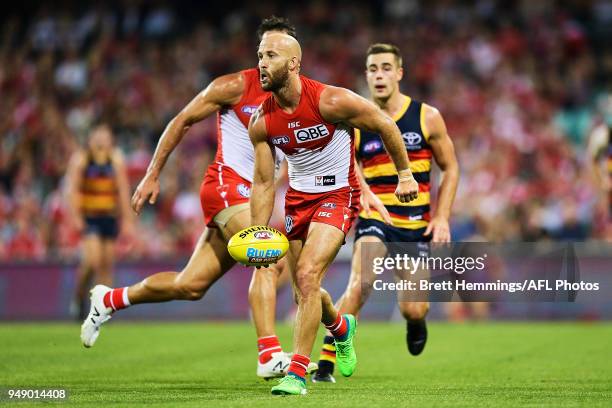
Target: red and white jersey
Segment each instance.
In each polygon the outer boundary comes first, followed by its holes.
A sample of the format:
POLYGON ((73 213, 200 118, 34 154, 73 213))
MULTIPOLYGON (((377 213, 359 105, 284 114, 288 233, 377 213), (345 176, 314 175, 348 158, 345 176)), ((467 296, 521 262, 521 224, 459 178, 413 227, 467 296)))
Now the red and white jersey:
MULTIPOLYGON (((240 101, 235 105, 222 108, 217 115, 217 122, 218 144, 215 162, 230 167, 243 178, 252 182, 254 165, 254 150, 248 134, 248 126, 251 115, 257 110, 259 105, 271 94, 262 90, 259 80, 259 69, 251 68, 240 72, 244 79, 244 90, 240 101)), ((284 156, 277 149, 276 159, 277 169, 284 156)))
POLYGON ((319 109, 319 101, 321 93, 326 85, 308 78, 301 76, 302 90, 299 104, 294 113, 286 113, 278 105, 271 94, 262 104, 269 143, 285 154, 288 163, 289 183, 292 189, 306 193, 319 193, 332 191, 348 186, 358 189, 358 183, 354 170, 354 140, 352 128, 327 122, 321 115, 319 109))

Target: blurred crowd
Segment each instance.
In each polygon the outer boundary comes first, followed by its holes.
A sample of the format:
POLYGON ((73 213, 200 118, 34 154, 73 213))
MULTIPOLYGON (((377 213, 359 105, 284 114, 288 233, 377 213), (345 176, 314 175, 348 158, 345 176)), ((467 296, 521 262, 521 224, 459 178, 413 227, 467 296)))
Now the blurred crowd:
MULTIPOLYGON (((256 27, 262 18, 274 14, 286 16, 296 25, 304 53, 302 73, 324 82, 344 86, 367 96, 364 75, 364 53, 371 42, 394 42, 404 55, 405 74, 402 91, 441 109, 461 164, 461 179, 452 222, 454 239, 485 239, 493 241, 600 238, 607 221, 603 197, 590 178, 585 147, 590 130, 605 118, 610 103, 612 51, 607 44, 612 25, 612 2, 602 1, 385 1, 315 1, 304 4, 277 1, 213 6, 190 2, 150 2, 125 0, 116 2, 60 2, 59 6, 38 3, 30 9, 14 9, 0 16, 0 246, 0 261, 77 257, 79 238, 70 225, 62 182, 69 157, 86 139, 89 127, 100 118, 112 124, 117 145, 125 152, 132 188, 143 175, 159 136, 170 119, 215 76, 256 65, 256 27)), ((161 200, 138 218, 136 237, 119 239, 120 256, 142 258, 188 255, 203 227, 199 198, 199 184, 216 147, 216 121, 212 117, 191 129, 163 171, 161 200)))

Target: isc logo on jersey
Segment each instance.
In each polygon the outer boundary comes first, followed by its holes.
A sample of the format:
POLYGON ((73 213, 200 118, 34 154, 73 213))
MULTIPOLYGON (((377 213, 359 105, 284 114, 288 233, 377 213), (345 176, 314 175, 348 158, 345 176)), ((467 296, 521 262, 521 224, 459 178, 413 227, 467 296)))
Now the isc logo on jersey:
POLYGON ((320 139, 326 137, 330 135, 329 131, 324 124, 317 125, 305 128, 294 130, 294 133, 297 143, 305 143, 311 141, 320 139))

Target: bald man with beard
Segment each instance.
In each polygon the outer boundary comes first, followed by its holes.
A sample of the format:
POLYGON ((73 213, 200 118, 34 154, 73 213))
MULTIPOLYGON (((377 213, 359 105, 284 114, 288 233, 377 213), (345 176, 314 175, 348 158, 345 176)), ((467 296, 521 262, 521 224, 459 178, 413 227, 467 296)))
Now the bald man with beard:
POLYGON ((283 33, 271 33, 260 41, 258 51, 260 82, 263 90, 271 92, 249 122, 249 134, 255 150, 255 163, 253 189, 250 204, 252 225, 267 225, 274 206, 274 168, 275 146, 284 153, 288 162, 290 186, 285 197, 285 227, 290 246, 287 258, 293 272, 293 283, 298 306, 294 336, 294 352, 288 373, 271 392, 276 395, 298 395, 306 393, 305 375, 319 324, 321 321, 334 337, 338 368, 344 376, 353 375, 357 360, 352 341, 356 331, 356 321, 353 315, 340 315, 334 306, 330 296, 321 286, 321 281, 340 248, 358 212, 360 190, 354 167, 354 142, 353 127, 379 134, 398 171, 399 179, 395 194, 400 202, 408 202, 418 197, 418 185, 409 168, 409 160, 397 125, 374 104, 346 89, 326 85, 299 75, 302 53, 298 40, 283 33))
MULTIPOLYGON (((203 179, 200 195, 205 226, 188 262, 180 271, 160 271, 128 287, 111 288, 104 285, 97 285, 92 289, 90 310, 81 327, 81 341, 85 347, 93 347, 101 333, 101 326, 123 310, 134 305, 175 300, 198 301, 235 263, 227 250, 227 242, 237 232, 249 226, 250 219, 248 203, 254 164, 254 153, 247 129, 251 115, 268 95, 260 86, 258 69, 253 68, 217 77, 171 120, 161 136, 146 174, 142 179, 132 197, 132 208, 138 215, 146 204, 154 205, 160 192, 160 176, 170 155, 183 139, 190 127, 213 114, 217 116, 218 147, 213 162, 209 165, 203 179)), ((283 351, 275 330, 275 309, 277 280, 284 268, 281 262, 271 267, 255 270, 249 288, 249 298, 257 339, 257 376, 267 379, 284 375, 291 359, 283 351)), ((272 16, 262 21, 258 33, 261 39, 273 31, 295 35, 295 28, 285 19, 272 16)), ((124 205, 129 211, 129 196, 124 205)), ((309 370, 317 368, 314 362, 309 370)))

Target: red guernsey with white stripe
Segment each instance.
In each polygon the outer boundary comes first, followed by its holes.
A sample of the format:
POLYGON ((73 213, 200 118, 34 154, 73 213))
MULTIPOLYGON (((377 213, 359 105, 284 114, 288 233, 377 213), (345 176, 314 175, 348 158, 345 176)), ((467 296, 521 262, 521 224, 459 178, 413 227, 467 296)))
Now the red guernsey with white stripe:
MULTIPOLYGON (((258 69, 253 68, 239 72, 244 78, 244 90, 240 100, 236 105, 223 107, 217 114, 217 121, 218 145, 214 162, 209 166, 200 190, 201 203, 206 225, 210 227, 216 227, 213 219, 223 209, 239 204, 248 203, 253 176, 254 160, 254 153, 252 144, 248 135, 248 125, 250 117, 269 94, 261 89, 258 69)), ((278 167, 284 156, 277 150, 276 159, 278 167)))
POLYGON ((215 163, 231 167, 239 176, 251 183, 253 178, 254 156, 253 147, 248 135, 248 126, 251 115, 256 111, 259 106, 270 94, 262 90, 259 81, 259 72, 257 68, 240 71, 244 79, 244 89, 242 97, 237 104, 222 108, 217 114, 217 122, 218 144, 215 163))
POLYGON ((284 153, 288 163, 289 179, 290 188, 287 193, 285 207, 286 215, 285 226, 288 239, 299 239, 305 237, 310 222, 320 222, 336 226, 346 234, 352 223, 359 200, 359 188, 354 167, 354 140, 352 128, 327 122, 321 115, 319 108, 320 95, 327 85, 301 76, 302 91, 298 108, 292 113, 283 112, 271 95, 262 104, 268 139, 269 143, 284 153))

